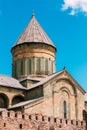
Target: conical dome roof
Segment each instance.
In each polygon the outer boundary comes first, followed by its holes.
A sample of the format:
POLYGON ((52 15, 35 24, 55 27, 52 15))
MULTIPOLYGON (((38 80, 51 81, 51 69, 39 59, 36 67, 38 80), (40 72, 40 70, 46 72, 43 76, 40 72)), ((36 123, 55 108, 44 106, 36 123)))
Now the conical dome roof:
POLYGON ((53 46, 55 48, 56 48, 50 39, 44 31, 36 19, 34 15, 32 15, 32 17, 29 23, 22 34, 17 41, 13 47, 18 46, 16 45, 27 43, 25 42, 29 43, 27 42, 33 43, 31 42, 39 43, 43 43, 53 46))

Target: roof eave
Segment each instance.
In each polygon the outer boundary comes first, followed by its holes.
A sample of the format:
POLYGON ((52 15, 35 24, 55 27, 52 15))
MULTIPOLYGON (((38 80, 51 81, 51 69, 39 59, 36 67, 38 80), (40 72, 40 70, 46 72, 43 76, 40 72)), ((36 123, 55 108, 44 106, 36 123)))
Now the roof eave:
POLYGON ((23 43, 16 44, 11 48, 11 52, 12 54, 12 50, 18 46, 28 44, 34 44, 32 43, 36 44, 34 43, 38 44, 36 43, 41 44, 45 44, 54 48, 56 53, 57 51, 57 50, 55 46, 47 43, 41 42, 21 42, 23 43))
POLYGON ((10 88, 15 89, 27 90, 27 88, 23 87, 25 88, 21 88, 12 86, 8 86, 0 84, 0 86, 6 87, 10 88))

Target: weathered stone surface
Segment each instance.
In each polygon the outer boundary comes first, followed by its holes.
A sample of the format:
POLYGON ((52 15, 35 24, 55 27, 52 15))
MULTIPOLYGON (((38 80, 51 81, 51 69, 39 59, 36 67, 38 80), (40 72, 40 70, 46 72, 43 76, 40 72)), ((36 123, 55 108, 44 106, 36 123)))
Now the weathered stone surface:
POLYGON ((79 121, 77 121, 77 125, 65 122, 63 119, 61 124, 60 122, 62 121, 57 121, 61 119, 57 118, 56 121, 55 121, 53 117, 50 117, 39 115, 34 115, 36 114, 31 115, 32 118, 30 119, 25 117, 27 116, 24 116, 23 118, 22 113, 18 112, 17 114, 19 115, 16 117, 15 118, 13 113, 11 110, 11 115, 11 116, 9 116, 8 115, 8 111, 3 111, 1 116, 0 117, 0 130, 86 130, 86 125, 85 121, 81 126, 81 122, 79 121), (43 119, 44 116, 44 121, 43 119), (13 116, 12 118, 12 115, 13 115, 13 116), (40 117, 42 116, 42 118, 40 117), (48 119, 50 118, 50 120, 48 119))

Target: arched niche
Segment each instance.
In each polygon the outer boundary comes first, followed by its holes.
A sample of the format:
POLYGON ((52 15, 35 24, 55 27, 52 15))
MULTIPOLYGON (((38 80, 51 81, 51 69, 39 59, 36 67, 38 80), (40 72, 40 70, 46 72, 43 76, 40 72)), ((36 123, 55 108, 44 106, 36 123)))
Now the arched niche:
POLYGON ((7 95, 3 93, 0 93, 0 108, 7 108, 9 104, 9 100, 7 95))
MULTIPOLYGON (((68 84, 72 87, 73 93, 73 95, 77 96, 77 92, 76 87, 70 79, 64 78, 62 78, 58 80, 57 79, 56 83, 61 82, 61 83, 64 82, 68 84)), ((60 88, 67 87, 65 85, 61 85, 62 87, 60 88)), ((71 95, 71 92, 70 91, 68 88, 67 90, 69 90, 68 93, 69 91, 71 95)), ((60 90, 59 89, 59 91, 60 91, 60 90)))
POLYGON ((12 105, 14 105, 21 102, 25 100, 23 96, 21 95, 17 95, 13 97, 12 101, 12 105))

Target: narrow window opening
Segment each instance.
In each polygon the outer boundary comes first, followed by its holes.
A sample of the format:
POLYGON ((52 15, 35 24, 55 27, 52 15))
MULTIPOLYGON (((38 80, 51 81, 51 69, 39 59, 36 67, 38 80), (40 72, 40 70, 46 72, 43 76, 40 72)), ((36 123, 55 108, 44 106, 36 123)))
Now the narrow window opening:
POLYGON ((48 117, 48 121, 50 122, 50 117, 48 117))
POLYGON ((10 117, 10 113, 8 111, 8 117, 10 117))
POLYGON ((81 127, 83 125, 83 121, 81 121, 81 127))
POLYGON ((78 125, 78 121, 76 121, 76 125, 78 125))
POLYGON ((71 124, 73 124, 73 120, 71 120, 71 124))
POLYGON ((4 123, 4 127, 6 127, 6 123, 4 123))
POLYGON ((36 120, 38 120, 38 116, 36 116, 36 120))
POLYGON ((44 116, 42 116, 42 121, 44 121, 44 116))
POLYGON ((29 119, 31 119, 31 115, 29 115, 29 119))
POLYGON ((23 114, 22 116, 23 120, 25 117, 23 114))
POLYGON ((15 117, 17 118, 17 113, 15 113, 15 117))
POLYGON ((19 125, 20 129, 22 129, 22 124, 19 125))
POLYGON ((67 121, 66 119, 66 123, 67 125, 67 121))
POLYGON ((57 122, 55 117, 54 120, 55 124, 57 122))
POLYGON ((0 116, 2 116, 2 112, 0 112, 0 116))
POLYGON ((67 106, 66 101, 63 102, 64 112, 64 117, 66 120, 67 116, 67 106))

